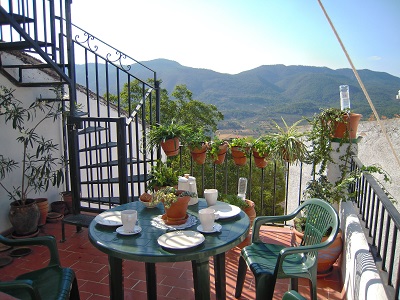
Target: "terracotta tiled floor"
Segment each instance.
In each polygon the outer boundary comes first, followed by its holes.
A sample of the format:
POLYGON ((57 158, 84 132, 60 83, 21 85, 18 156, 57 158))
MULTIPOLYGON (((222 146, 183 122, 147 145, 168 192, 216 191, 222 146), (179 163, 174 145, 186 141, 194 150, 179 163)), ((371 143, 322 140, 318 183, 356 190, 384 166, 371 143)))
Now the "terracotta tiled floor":
MULTIPOLYGON (((88 239, 86 227, 77 234, 74 226, 66 225, 66 232, 67 242, 58 244, 62 265, 73 268, 77 275, 81 299, 109 299, 107 256, 92 246, 88 239)), ((191 262, 182 263, 162 263, 156 264, 158 285, 157 289, 158 299, 194 299, 191 262)), ((124 277, 125 299, 133 299, 137 300, 146 299, 146 288, 144 264, 138 262, 124 261, 124 277)), ((11 280, 17 275, 47 264, 48 251, 41 247, 34 247, 32 253, 25 257, 14 259, 13 263, 0 269, 0 281, 11 280)), ((318 299, 342 299, 342 286, 338 269, 335 265, 333 273, 329 276, 318 280, 318 299)), ((237 265, 240 249, 236 247, 227 253, 226 257, 227 299, 235 299, 233 295, 236 281, 237 265)), ((275 227, 266 227, 265 232, 266 238, 290 245, 291 235, 290 229, 275 227)), ((61 222, 56 223, 48 223, 40 229, 40 235, 54 235, 59 241, 61 237, 61 222)), ((246 280, 241 299, 254 299, 254 279, 249 270, 246 280)), ((276 285, 274 299, 281 299, 284 293, 289 288, 289 280, 280 279, 276 285)), ((309 298, 308 280, 299 280, 299 292, 307 298, 309 298)), ((214 280, 212 258, 211 261, 211 299, 215 299, 214 280)), ((10 250, 6 252, 1 252, 0 255, 7 255, 10 250)))

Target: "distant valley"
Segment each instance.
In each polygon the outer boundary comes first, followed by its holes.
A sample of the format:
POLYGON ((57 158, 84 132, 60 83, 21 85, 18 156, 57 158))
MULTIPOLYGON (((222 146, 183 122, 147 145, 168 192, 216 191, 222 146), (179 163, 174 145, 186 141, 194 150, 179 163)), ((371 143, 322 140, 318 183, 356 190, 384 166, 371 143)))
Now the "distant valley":
MULTIPOLYGON (((342 69, 334 70, 323 67, 271 65, 260 67, 233 75, 219 73, 211 70, 194 68, 183 66, 176 62, 163 59, 150 60, 143 64, 156 71, 158 79, 162 80, 161 87, 167 89, 170 95, 177 84, 185 84, 193 93, 193 98, 214 105, 224 114, 225 118, 219 125, 220 131, 237 135, 256 135, 271 130, 271 120, 280 121, 282 116, 289 124, 304 117, 311 116, 321 108, 332 107, 339 107, 339 85, 350 85, 351 109, 364 115, 363 121, 371 117, 372 111, 351 69, 342 69)), ((364 70, 358 70, 359 74, 380 116, 392 118, 400 114, 400 102, 394 98, 400 88, 400 79, 387 73, 364 70)), ((85 79, 85 69, 83 65, 76 65, 77 83, 83 83, 85 79)), ((135 64, 132 69, 135 76, 144 79, 146 75, 135 71, 135 64)), ((111 93, 116 94, 117 86, 109 86, 111 93)), ((106 91, 100 87, 99 93, 103 95, 106 91)), ((92 63, 89 68, 95 68, 92 63)))

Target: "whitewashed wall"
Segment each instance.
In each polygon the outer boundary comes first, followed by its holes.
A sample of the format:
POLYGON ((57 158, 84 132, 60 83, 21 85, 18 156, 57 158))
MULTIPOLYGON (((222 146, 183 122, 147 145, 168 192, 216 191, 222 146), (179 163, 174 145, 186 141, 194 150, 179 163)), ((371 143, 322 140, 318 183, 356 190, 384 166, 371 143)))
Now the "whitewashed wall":
MULTIPOLYGON (((0 153, 7 157, 20 161, 22 157, 22 151, 21 144, 16 141, 16 131, 12 129, 10 124, 5 125, 4 117, 0 117, 0 153)), ((38 87, 16 87, 2 75, 0 77, 0 85, 13 89, 15 98, 23 102, 26 107, 38 98, 55 98, 55 93, 48 88, 38 87)), ((38 127, 38 134, 44 134, 48 138, 53 139, 54 143, 62 145, 61 120, 57 120, 54 124, 52 120, 47 120, 38 127)), ((8 216, 10 201, 4 189, 0 188, 0 232, 10 229, 11 225, 9 221, 8 216)), ((1 182, 8 187, 21 185, 21 171, 18 167, 12 174, 14 176, 8 176, 1 182)), ((52 202, 60 199, 59 189, 51 187, 44 195, 36 195, 32 193, 27 196, 31 197, 47 197, 52 202)), ((15 57, 6 53, 2 52, 1 57, 4 64, 17 64, 21 62, 15 57)), ((42 72, 36 72, 36 76, 31 73, 27 73, 29 77, 35 76, 35 80, 43 79, 45 82, 50 80, 49 76, 42 72)), ((62 153, 60 148, 60 157, 62 153)))

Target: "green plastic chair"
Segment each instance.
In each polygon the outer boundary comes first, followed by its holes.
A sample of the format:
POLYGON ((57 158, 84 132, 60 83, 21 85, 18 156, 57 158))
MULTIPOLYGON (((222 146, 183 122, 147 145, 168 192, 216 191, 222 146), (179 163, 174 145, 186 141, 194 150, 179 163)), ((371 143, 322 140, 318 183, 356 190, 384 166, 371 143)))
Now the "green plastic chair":
POLYGON ((35 299, 51 300, 55 299, 60 300, 65 299, 78 300, 80 299, 76 276, 73 270, 69 268, 65 268, 61 267, 55 238, 51 236, 43 236, 39 237, 13 240, 0 235, 0 242, 6 245, 15 246, 23 246, 42 245, 48 247, 50 254, 49 264, 44 268, 20 275, 14 281, 0 282, 0 291, 10 295, 19 299, 35 299))
POLYGON ((297 292, 293 290, 289 290, 291 291, 287 291, 284 295, 282 299, 283 300, 306 300, 306 298, 301 295, 297 292))
POLYGON ((310 281, 311 295, 311 299, 317 300, 317 262, 318 250, 327 247, 334 241, 339 229, 339 218, 337 213, 333 207, 326 201, 318 199, 309 199, 302 204, 289 215, 279 216, 265 216, 257 217, 254 221, 252 237, 252 244, 243 248, 240 255, 235 295, 236 299, 241 296, 248 265, 256 279, 256 300, 272 299, 277 278, 291 278, 291 289, 297 290, 297 278, 308 278, 310 281), (278 223, 294 219, 301 212, 307 216, 303 240, 298 247, 287 247, 280 245, 263 243, 260 238, 259 233, 261 226, 266 223, 278 223), (322 242, 323 235, 331 228, 331 232, 326 240, 322 242))

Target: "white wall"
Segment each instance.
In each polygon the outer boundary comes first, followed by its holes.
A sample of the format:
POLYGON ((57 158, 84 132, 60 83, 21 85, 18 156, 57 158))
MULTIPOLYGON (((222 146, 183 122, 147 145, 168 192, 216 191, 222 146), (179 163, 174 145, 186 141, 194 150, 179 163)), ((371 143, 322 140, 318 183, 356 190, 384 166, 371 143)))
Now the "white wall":
MULTIPOLYGON (((13 130, 11 124, 5 124, 4 117, 0 117, 0 153, 7 157, 20 161, 22 157, 22 151, 21 144, 16 141, 16 135, 17 131, 13 130)), ((0 85, 15 90, 13 95, 25 105, 29 105, 38 98, 55 98, 55 93, 48 88, 38 87, 32 88, 15 86, 3 76, 0 76, 0 85)), ((62 145, 61 134, 61 120, 57 120, 54 124, 51 118, 38 127, 38 134, 44 133, 47 138, 53 139, 54 143, 62 145)), ((8 216, 10 201, 4 189, 0 187, 0 232, 10 229, 11 225, 9 221, 8 216)), ((21 171, 19 167, 13 173, 14 176, 7 176, 1 183, 8 187, 21 186, 21 171)), ((50 202, 60 200, 59 189, 51 187, 45 194, 41 195, 29 194, 28 196, 32 198, 37 197, 48 197, 50 202)), ((3 52, 1 52, 1 58, 4 64, 16 64, 20 63, 15 57, 3 52)), ((49 80, 49 76, 41 72, 37 72, 36 79, 39 80, 41 76, 45 80, 49 80)), ((60 157, 62 153, 60 148, 60 157)))
POLYGON ((383 300, 388 299, 384 290, 384 288, 373 258, 369 250, 369 247, 360 223, 351 201, 346 202, 342 202, 340 210, 341 224, 344 240, 341 269, 343 282, 346 293, 346 299, 351 300, 359 300, 378 299, 383 300))

